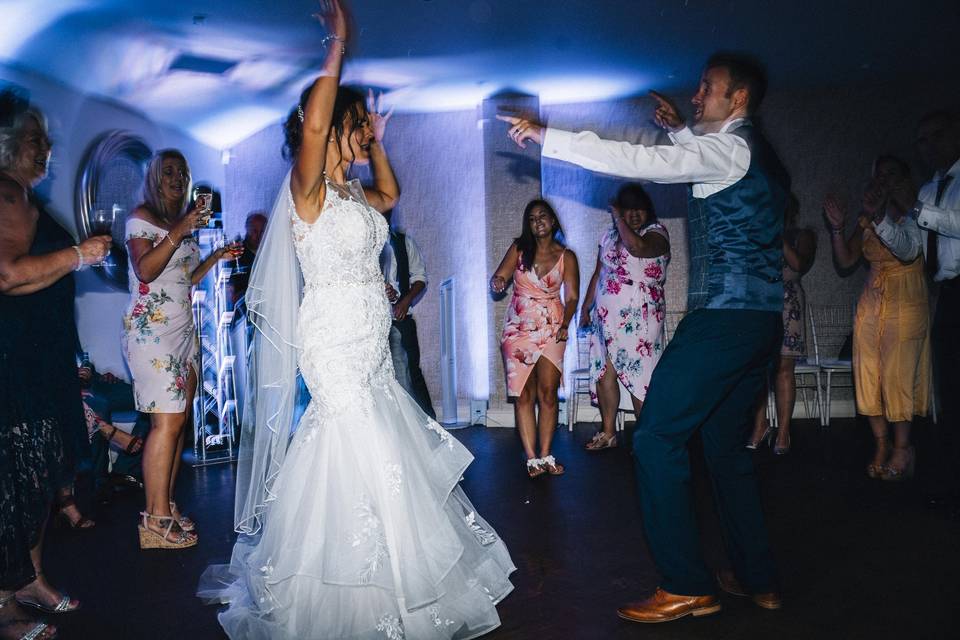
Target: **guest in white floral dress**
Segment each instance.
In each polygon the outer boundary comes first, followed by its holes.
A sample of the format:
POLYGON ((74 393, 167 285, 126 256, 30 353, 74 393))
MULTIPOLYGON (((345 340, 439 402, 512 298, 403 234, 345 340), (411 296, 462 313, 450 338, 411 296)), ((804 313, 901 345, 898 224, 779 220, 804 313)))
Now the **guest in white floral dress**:
POLYGON ((666 310, 664 284, 670 255, 669 237, 665 228, 657 222, 651 199, 640 185, 631 183, 621 187, 612 206, 613 225, 600 239, 597 262, 581 312, 581 326, 594 325, 590 341, 591 397, 600 407, 602 428, 587 445, 588 450, 594 451, 617 446, 615 420, 620 404, 619 380, 629 393, 635 413, 639 416, 653 370, 666 344, 664 325, 666 310), (615 375, 607 375, 612 368, 615 375))
POLYGON ((151 415, 151 431, 144 449, 143 460, 146 507, 139 530, 141 548, 180 548, 196 544, 193 523, 179 513, 172 496, 199 371, 199 350, 191 307, 191 287, 200 281, 217 260, 233 257, 238 247, 230 245, 217 250, 201 262, 199 248, 191 233, 209 216, 209 200, 203 199, 187 211, 190 174, 186 159, 178 150, 163 150, 155 156, 148 167, 144 188, 144 201, 127 219, 125 238, 130 257, 129 277, 131 301, 124 316, 123 343, 128 364, 132 374, 136 408, 151 415))

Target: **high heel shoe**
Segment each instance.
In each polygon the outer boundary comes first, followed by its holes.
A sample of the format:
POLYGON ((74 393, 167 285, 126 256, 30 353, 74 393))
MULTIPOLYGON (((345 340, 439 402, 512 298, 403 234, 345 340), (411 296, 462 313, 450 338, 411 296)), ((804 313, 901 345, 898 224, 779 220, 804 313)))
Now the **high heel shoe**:
POLYGON ((788 433, 785 445, 781 445, 778 443, 773 446, 773 451, 776 456, 783 456, 789 453, 791 446, 791 439, 788 433))
POLYGON ((171 514, 176 520, 182 530, 186 532, 193 532, 196 528, 194 521, 190 518, 181 514, 177 505, 172 499, 169 503, 171 514))
POLYGON ((57 510, 55 516, 54 526, 69 528, 75 530, 85 530, 95 527, 95 522, 79 512, 74 496, 72 495, 57 501, 57 510), (71 507, 76 508, 79 517, 76 521, 72 520, 66 509, 71 507))
POLYGON ((916 458, 914 449, 912 447, 894 447, 894 454, 892 454, 890 460, 892 460, 896 453, 901 451, 906 452, 907 461, 902 467, 894 467, 888 462, 885 466, 881 478, 886 481, 901 481, 908 478, 912 478, 914 474, 916 458))
POLYGON ((874 461, 867 465, 866 470, 867 476, 872 479, 879 479, 884 476, 886 467, 886 461, 889 457, 889 440, 886 438, 876 438, 877 451, 875 455, 874 461), (882 459, 883 462, 876 462, 877 459, 882 459))
POLYGON ((618 446, 616 434, 609 436, 602 431, 596 433, 590 442, 584 447, 588 451, 599 451, 605 449, 614 448, 618 446))
POLYGON ((761 444, 766 440, 769 442, 772 438, 773 434, 773 428, 768 425, 759 439, 749 441, 744 447, 750 450, 754 450, 758 449, 761 444))
POLYGON ((198 537, 182 530, 173 531, 174 524, 178 526, 176 519, 171 516, 162 516, 141 512, 142 523, 138 524, 139 543, 141 549, 180 549, 195 546, 198 541, 198 537), (148 520, 158 520, 162 528, 166 522, 165 528, 162 533, 148 527, 148 520))

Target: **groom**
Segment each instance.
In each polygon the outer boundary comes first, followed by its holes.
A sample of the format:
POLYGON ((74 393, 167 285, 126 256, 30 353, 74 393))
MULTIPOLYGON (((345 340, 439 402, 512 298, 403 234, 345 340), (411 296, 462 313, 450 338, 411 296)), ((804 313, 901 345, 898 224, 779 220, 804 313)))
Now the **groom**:
POLYGON ((527 139, 541 144, 543 156, 574 163, 593 171, 659 183, 689 183, 688 225, 690 260, 688 311, 653 373, 646 402, 636 425, 633 446, 640 503, 649 547, 664 581, 649 598, 620 607, 617 614, 630 621, 652 623, 719 612, 715 582, 702 560, 692 500, 687 442, 699 429, 729 554, 736 574, 718 576, 720 588, 735 595, 751 596, 757 605, 772 610, 782 606, 750 454, 744 445, 752 411, 782 336, 781 236, 789 179, 776 154, 750 120, 765 94, 765 74, 753 60, 734 54, 716 54, 707 61, 693 102, 698 136, 686 127, 676 108, 658 93, 655 121, 668 132, 672 145, 644 146, 602 139, 590 132, 573 133, 550 128, 522 118, 497 116, 511 124, 509 134, 522 148, 527 139))

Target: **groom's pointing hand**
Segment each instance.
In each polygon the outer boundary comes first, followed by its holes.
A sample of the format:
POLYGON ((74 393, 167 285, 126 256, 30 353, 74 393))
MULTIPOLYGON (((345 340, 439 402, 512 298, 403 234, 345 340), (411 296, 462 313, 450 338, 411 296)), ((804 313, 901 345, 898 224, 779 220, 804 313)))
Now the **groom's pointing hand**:
POLYGON ((525 149, 524 141, 531 140, 542 146, 545 129, 543 125, 527 119, 520 117, 496 114, 496 118, 501 121, 507 122, 511 125, 507 135, 519 146, 525 149))
POLYGON ((649 93, 655 100, 657 104, 654 115, 654 120, 659 127, 671 132, 680 130, 685 126, 685 122, 675 105, 666 97, 656 91, 650 90, 649 93))

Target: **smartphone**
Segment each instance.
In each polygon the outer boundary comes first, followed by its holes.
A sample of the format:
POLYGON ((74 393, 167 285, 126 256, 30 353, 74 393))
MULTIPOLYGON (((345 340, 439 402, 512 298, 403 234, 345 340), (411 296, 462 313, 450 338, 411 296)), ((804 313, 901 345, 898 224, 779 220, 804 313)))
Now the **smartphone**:
POLYGON ((213 196, 213 192, 211 187, 206 185, 198 185, 193 188, 192 197, 194 206, 200 208, 202 212, 200 217, 199 224, 202 228, 208 226, 212 212, 211 208, 213 196))

